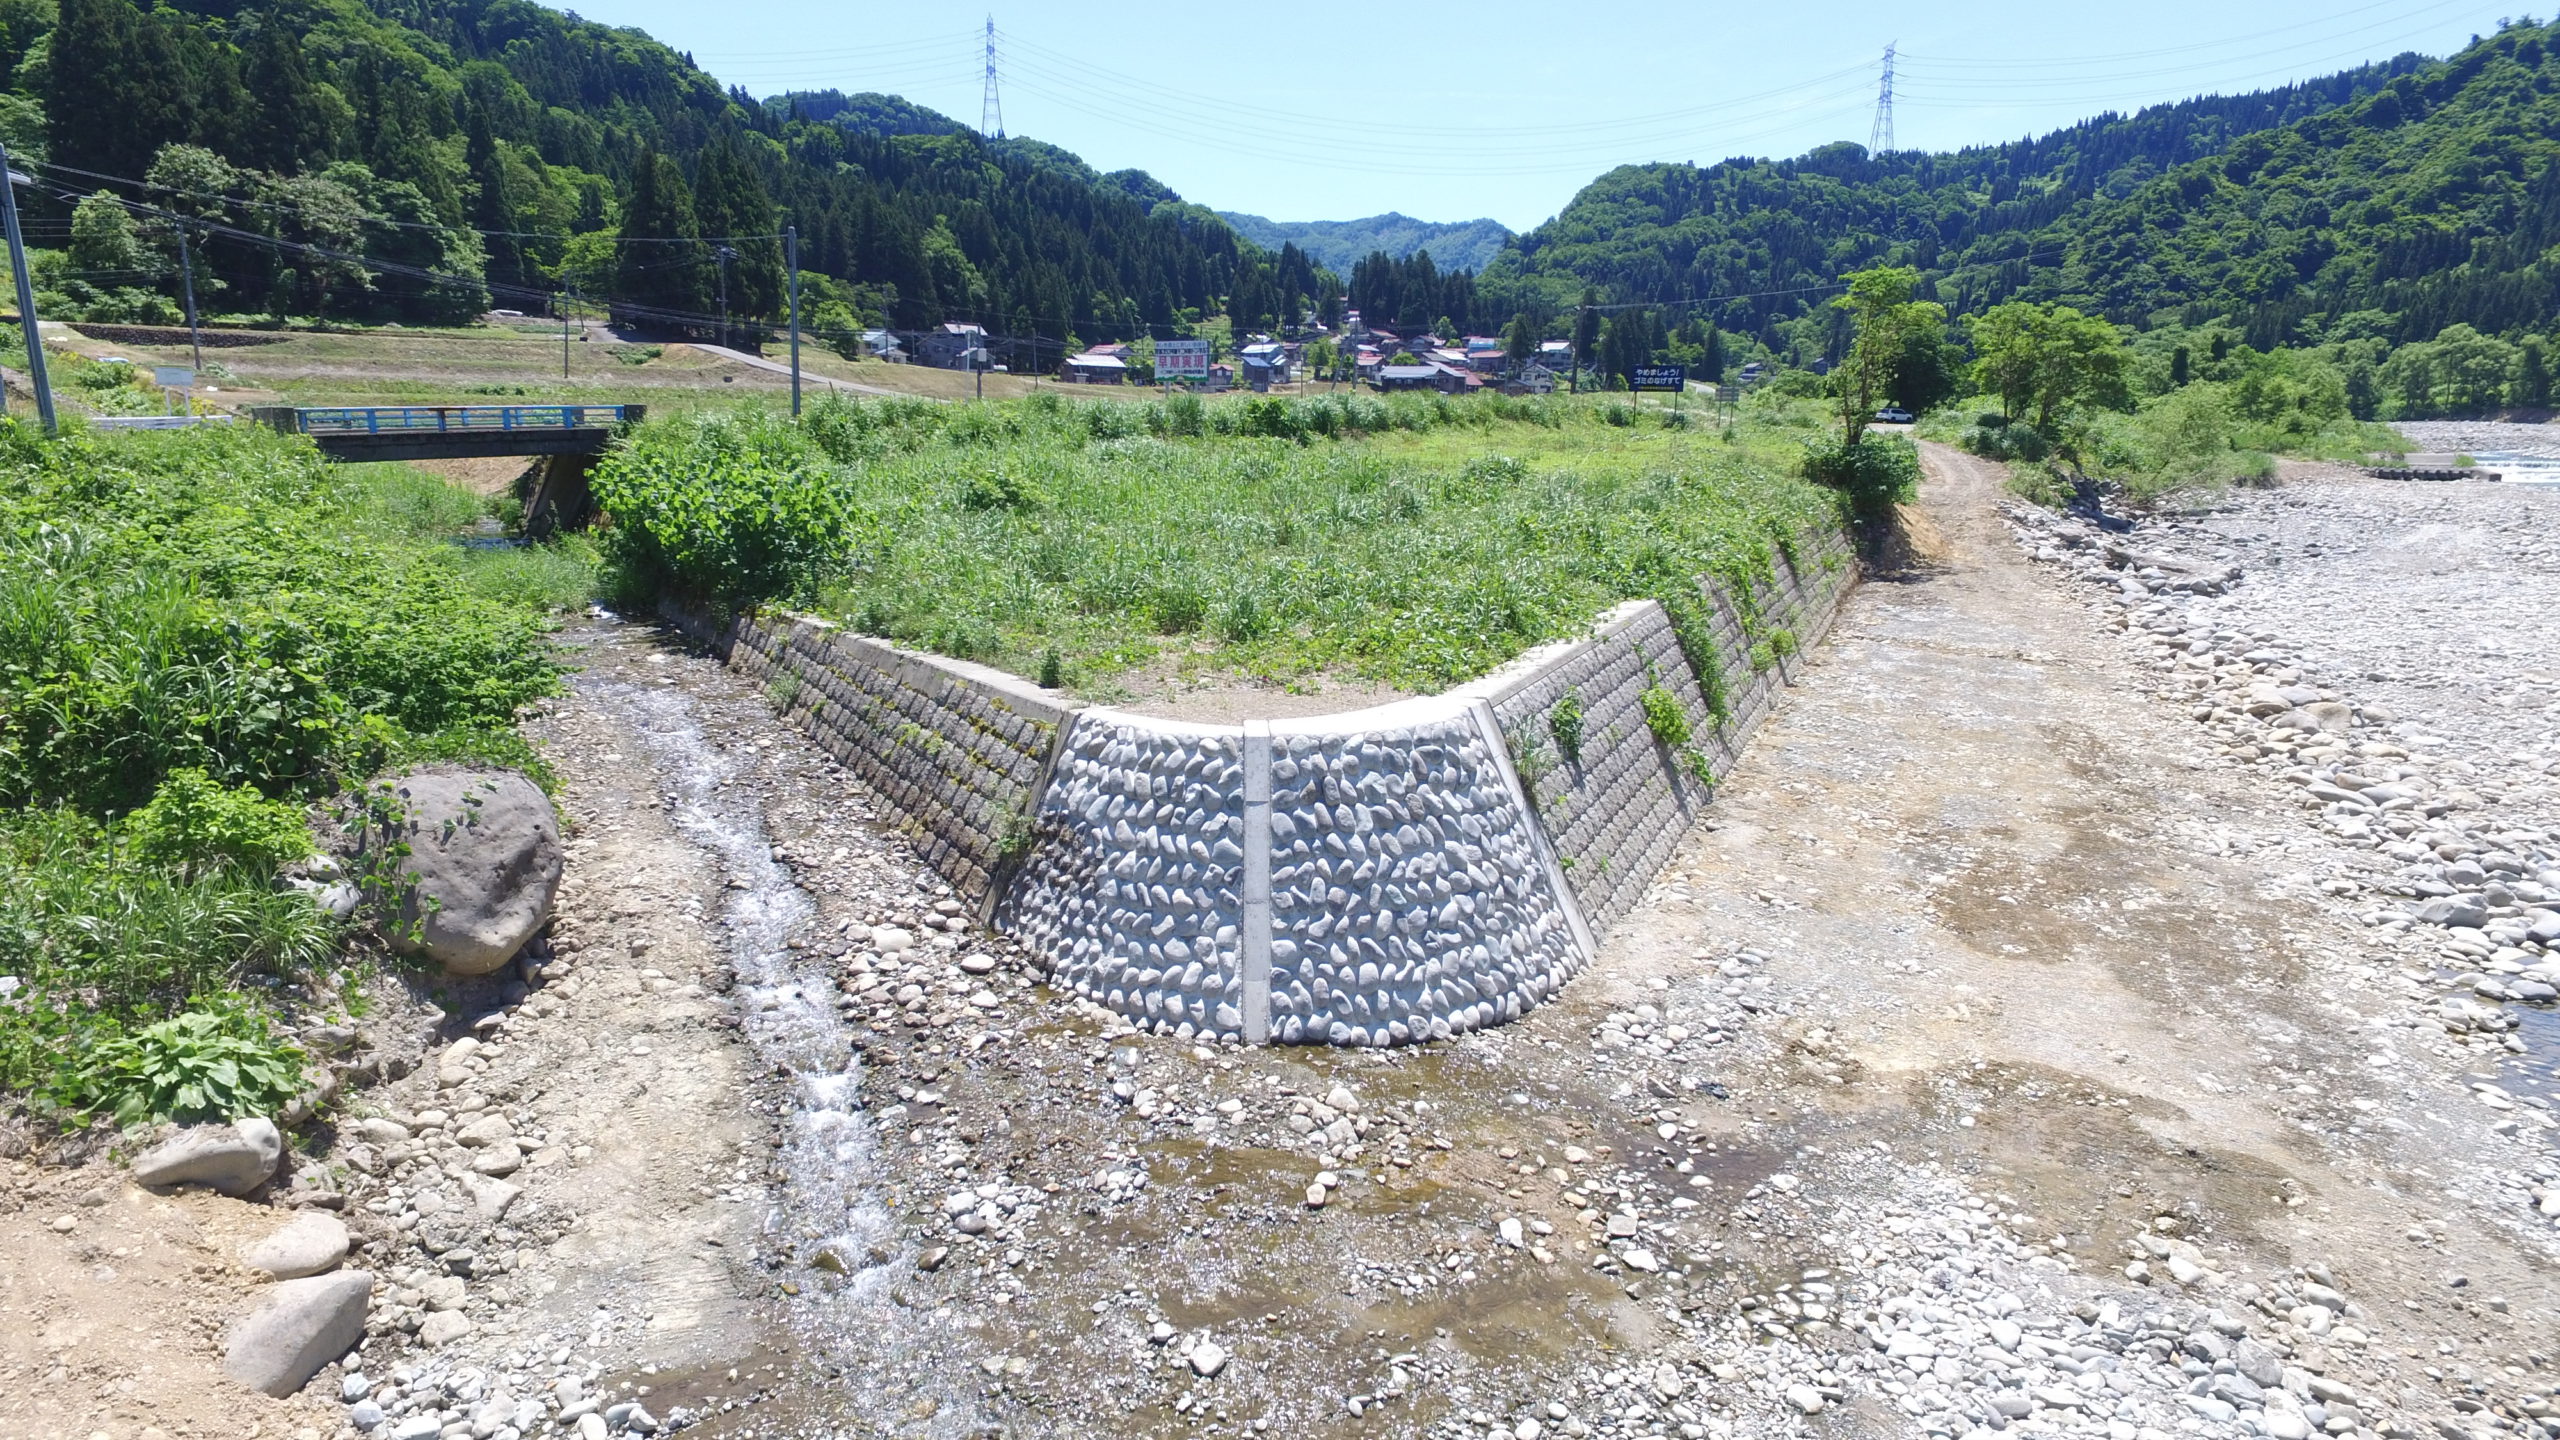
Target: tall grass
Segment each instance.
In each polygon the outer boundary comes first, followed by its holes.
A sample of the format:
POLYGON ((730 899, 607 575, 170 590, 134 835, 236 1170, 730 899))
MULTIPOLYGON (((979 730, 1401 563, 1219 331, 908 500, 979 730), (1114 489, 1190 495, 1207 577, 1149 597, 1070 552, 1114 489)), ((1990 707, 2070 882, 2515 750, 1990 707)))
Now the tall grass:
POLYGON ((1611 604, 1648 595, 1694 608, 1696 576, 1767 570, 1778 538, 1838 517, 1832 496, 1794 476, 1803 436, 1765 425, 1736 443, 1707 430, 1669 429, 1652 413, 1568 401, 1429 396, 1080 404, 1048 397, 973 407, 829 402, 797 428, 757 415, 681 420, 650 429, 598 477, 626 574, 740 603, 766 598, 811 602, 861 631, 1031 674, 1055 651, 1067 679, 1090 686, 1169 653, 1283 678, 1320 669, 1428 689, 1480 674, 1538 643, 1576 633, 1611 604), (793 514, 821 517, 822 530, 795 526, 793 514))
POLYGON ((521 706, 556 689, 559 671, 545 638, 549 606, 584 592, 588 565, 575 550, 483 557, 453 543, 485 510, 478 498, 402 466, 330 467, 305 443, 250 426, 131 436, 71 431, 52 441, 0 423, 0 977, 0 1091, 79 1098, 84 1053, 183 1011, 219 1012, 232 1030, 253 1036, 337 950, 339 926, 302 894, 275 882, 308 804, 384 766, 423 756, 531 760, 513 722, 521 706))

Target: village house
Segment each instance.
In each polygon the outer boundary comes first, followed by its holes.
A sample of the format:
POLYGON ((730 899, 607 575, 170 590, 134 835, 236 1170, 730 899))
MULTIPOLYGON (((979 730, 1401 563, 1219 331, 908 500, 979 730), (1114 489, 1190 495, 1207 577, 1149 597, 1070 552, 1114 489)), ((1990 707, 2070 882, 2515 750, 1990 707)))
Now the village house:
POLYGON ((1284 346, 1277 342, 1266 341, 1245 345, 1239 352, 1240 373, 1250 389, 1266 391, 1271 385, 1290 383, 1294 377, 1294 368, 1284 346))
POLYGON ((1079 384, 1120 385, 1127 383, 1128 363, 1124 358, 1093 351, 1066 357, 1062 365, 1060 378, 1064 383, 1079 384))
POLYGON ((987 334, 981 325, 959 322, 948 322, 924 334, 918 344, 916 352, 919 362, 936 368, 953 369, 969 369, 971 352, 983 349, 987 334))

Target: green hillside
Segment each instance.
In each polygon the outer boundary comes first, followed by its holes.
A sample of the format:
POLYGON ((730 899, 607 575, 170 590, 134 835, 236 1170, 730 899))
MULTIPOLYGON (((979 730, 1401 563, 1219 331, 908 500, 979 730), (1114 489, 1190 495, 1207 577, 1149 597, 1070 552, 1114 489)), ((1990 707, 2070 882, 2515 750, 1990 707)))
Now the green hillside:
POLYGON ((1481 270, 1499 253, 1513 232, 1489 218, 1448 224, 1423 221, 1394 212, 1355 220, 1282 222, 1244 213, 1221 211, 1217 213, 1245 238, 1275 252, 1284 244, 1295 243, 1314 263, 1346 276, 1354 265, 1379 252, 1401 261, 1426 250, 1441 271, 1481 270))
POLYGON ((2036 139, 1939 155, 1832 145, 1793 160, 1626 166, 1604 174, 1547 224, 1521 236, 1478 277, 1486 307, 1557 313, 1592 286, 1608 301, 1673 302, 1801 361, 1836 354, 1841 337, 1823 285, 1864 264, 1911 264, 1923 270, 1925 292, 1961 316, 2011 298, 2060 301, 2139 327, 2226 321, 2257 348, 2348 340, 2427 341, 2455 323, 2511 335, 2549 324, 2556 276, 2542 255, 2560 234, 2560 28, 2515 24, 2443 61, 2411 56, 2256 95, 2204 98, 2096 119, 2036 139))
POLYGON ((1029 140, 991 141, 896 97, 815 95, 757 102, 637 30, 610 28, 520 0, 182 1, 146 11, 116 0, 0 1, 0 130, 44 164, 37 234, 64 243, 45 262, 45 303, 55 315, 165 322, 178 310, 177 221, 188 222, 206 310, 245 319, 453 322, 495 305, 541 311, 562 288, 663 325, 698 324, 725 292, 732 314, 773 318, 782 310, 782 225, 798 226, 813 316, 822 327, 975 320, 1002 334, 1041 337, 1034 361, 1055 361, 1055 347, 1189 325, 1242 293, 1263 325, 1312 301, 1313 272, 1264 253, 1137 171, 1102 177, 1067 152, 1029 140))

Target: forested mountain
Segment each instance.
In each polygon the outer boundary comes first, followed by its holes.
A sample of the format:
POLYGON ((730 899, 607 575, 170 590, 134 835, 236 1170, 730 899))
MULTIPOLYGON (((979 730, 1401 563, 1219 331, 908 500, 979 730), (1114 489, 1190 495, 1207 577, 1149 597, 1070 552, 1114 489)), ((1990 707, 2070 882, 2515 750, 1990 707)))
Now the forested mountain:
POLYGON ((1282 222, 1239 212, 1219 211, 1219 215, 1245 238, 1275 252, 1284 243, 1295 243, 1314 262, 1341 275, 1376 252, 1401 261, 1426 250, 1441 271, 1481 271, 1502 248, 1513 232, 1489 218, 1448 224, 1424 221, 1393 212, 1357 220, 1282 222))
MULTIPOLYGON (((1471 267, 1498 225, 1434 226, 1399 215, 1294 226, 1207 211, 1137 169, 1101 174, 1065 150, 1028 138, 993 138, 897 96, 810 91, 756 100, 650 38, 519 0, 15 0, 0 0, 0 134, 39 174, 31 215, 45 307, 97 319, 174 319, 183 226, 207 311, 249 318, 454 321, 498 304, 541 311, 565 291, 673 326, 714 310, 769 319, 783 306, 782 226, 798 227, 811 319, 824 331, 973 319, 1051 362, 1059 345, 1183 332, 1221 315, 1241 334, 1352 306, 1401 332, 1579 334, 1623 365, 1670 357, 1708 366, 1764 351, 1805 364, 1838 354, 1845 318, 1826 304, 1840 275, 1866 265, 1908 263, 1956 318, 2013 297, 2064 302, 2158 334, 2210 327, 2258 347, 2321 346, 2371 389, 2395 354, 2451 343, 2474 409, 2506 355, 2521 376, 2560 304, 2560 158, 2560 26, 2509 25, 2445 61, 2411 56, 2280 89, 2106 115, 2033 139, 1936 155, 1832 145, 1793 160, 1624 166, 1597 179, 1555 218, 1471 267), (1609 324, 1576 324, 1584 298, 1613 308, 1609 324)), ((2404 414, 2444 403, 2416 361, 2401 365, 2404 414)))
POLYGON ((1000 332, 1093 342, 1186 325, 1241 294, 1264 325, 1313 301, 1317 277, 1302 259, 1266 254, 1138 171, 1103 178, 1069 154, 1030 140, 990 141, 894 97, 814 95, 769 104, 732 90, 640 31, 609 28, 519 0, 176 0, 146 12, 125 0, 58 0, 0 0, 0 133, 40 144, 54 216, 97 191, 71 218, 69 243, 45 278, 51 294, 100 318, 169 318, 177 287, 174 225, 183 218, 196 242, 199 299, 215 313, 424 321, 461 319, 495 303, 539 310, 561 286, 669 320, 710 311, 724 277, 735 314, 773 316, 781 309, 781 227, 795 223, 820 323, 979 321, 1000 332))
POLYGON ((1706 302, 1682 307, 1801 359, 1837 352, 1837 317, 1820 287, 1865 264, 1913 264, 1925 272, 1925 291, 1960 315, 2013 297, 2064 302, 2134 326, 2229 319, 2259 348, 2367 336, 2398 342, 2429 339, 2454 322, 2494 333, 2549 325, 2559 276, 2542 257, 2560 234, 2560 38, 2551 27, 2512 25, 2441 62, 2412 55, 2275 91, 2189 101, 2094 119, 2036 139, 1939 155, 1831 145, 1794 160, 1625 166, 1599 178, 1550 222, 1518 238, 1478 279, 1484 304, 1552 314, 1572 306, 1588 285, 1605 301, 1706 302))

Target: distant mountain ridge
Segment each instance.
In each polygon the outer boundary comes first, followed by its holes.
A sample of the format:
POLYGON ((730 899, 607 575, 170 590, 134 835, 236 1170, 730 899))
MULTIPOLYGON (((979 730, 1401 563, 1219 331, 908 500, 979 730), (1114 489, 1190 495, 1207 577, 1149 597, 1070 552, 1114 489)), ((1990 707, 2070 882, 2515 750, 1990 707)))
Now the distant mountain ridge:
POLYGON ((1283 222, 1243 213, 1220 211, 1219 215, 1241 236, 1268 250, 1276 251, 1285 243, 1294 243, 1318 264, 1346 276, 1355 264, 1380 250, 1399 260, 1427 249, 1439 271, 1482 270, 1512 237, 1512 232, 1491 218, 1452 223, 1428 222, 1394 212, 1354 220, 1283 222))

